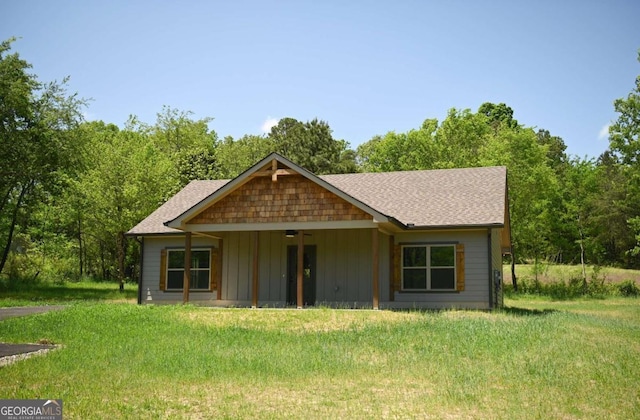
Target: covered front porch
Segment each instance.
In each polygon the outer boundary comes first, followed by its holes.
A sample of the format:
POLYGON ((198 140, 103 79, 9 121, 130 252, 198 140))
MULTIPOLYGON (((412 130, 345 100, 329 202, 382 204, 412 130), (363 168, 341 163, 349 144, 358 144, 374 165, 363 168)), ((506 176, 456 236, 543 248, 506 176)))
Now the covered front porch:
POLYGON ((192 302, 215 306, 288 307, 301 308, 316 305, 347 307, 366 307, 378 309, 381 293, 387 293, 383 300, 392 293, 390 288, 392 237, 380 232, 377 227, 340 229, 302 229, 300 224, 292 224, 293 229, 204 233, 187 231, 181 241, 184 252, 182 292, 183 303, 192 302), (194 289, 193 282, 198 273, 193 264, 200 264, 193 251, 211 247, 211 287, 206 291, 194 289))

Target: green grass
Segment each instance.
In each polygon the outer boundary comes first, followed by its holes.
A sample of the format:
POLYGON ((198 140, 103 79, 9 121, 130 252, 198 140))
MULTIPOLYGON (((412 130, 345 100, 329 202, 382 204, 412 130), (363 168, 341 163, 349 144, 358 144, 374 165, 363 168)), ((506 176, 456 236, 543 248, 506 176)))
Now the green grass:
POLYGON ((489 418, 493 419, 570 418, 637 418, 640 407, 640 300, 629 298, 553 302, 540 298, 507 299, 507 309, 493 313, 470 311, 412 312, 319 309, 291 310, 210 309, 191 306, 140 306, 128 304, 74 303, 65 310, 0 322, 0 342, 33 342, 45 339, 64 345, 61 349, 0 368, 0 398, 63 398, 65 418, 489 418))
POLYGON ((46 282, 31 284, 21 287, 10 289, 0 289, 0 307, 15 306, 29 306, 38 305, 61 304, 77 302, 96 301, 120 301, 135 302, 137 298, 137 284, 125 284, 125 288, 124 292, 120 292, 117 282, 105 282, 83 281, 81 282, 67 282, 63 284, 57 284, 46 282))
MULTIPOLYGON (((560 281, 569 282, 571 279, 582 278, 582 269, 580 265, 573 265, 542 263, 539 267, 538 279, 542 282, 560 281)), ((588 280, 592 279, 595 275, 600 278, 609 283, 617 283, 628 280, 633 281, 640 285, 640 270, 635 270, 612 267, 604 267, 586 266, 586 272, 588 280)), ((531 280, 535 278, 534 264, 516 264, 516 273, 517 277, 531 280)), ((511 265, 504 265, 504 283, 511 284, 511 265)))

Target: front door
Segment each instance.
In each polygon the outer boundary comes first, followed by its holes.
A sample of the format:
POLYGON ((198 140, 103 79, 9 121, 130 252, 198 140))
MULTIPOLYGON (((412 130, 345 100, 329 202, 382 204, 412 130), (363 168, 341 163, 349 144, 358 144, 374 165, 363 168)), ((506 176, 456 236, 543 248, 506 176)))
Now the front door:
MULTIPOLYGON (((315 305, 316 297, 316 245, 305 245, 303 259, 303 302, 305 306, 315 305)), ((297 305, 297 266, 298 246, 292 245, 287 247, 287 305, 297 305)))

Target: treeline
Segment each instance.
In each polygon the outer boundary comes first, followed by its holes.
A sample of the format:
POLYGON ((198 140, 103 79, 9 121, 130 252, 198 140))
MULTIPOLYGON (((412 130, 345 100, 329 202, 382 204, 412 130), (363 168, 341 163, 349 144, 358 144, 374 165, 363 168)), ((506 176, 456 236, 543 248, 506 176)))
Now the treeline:
POLYGON ((41 83, 30 71, 31 66, 10 50, 13 39, 0 43, 0 274, 0 283, 26 283, 42 278, 58 281, 88 277, 100 279, 135 279, 139 260, 139 243, 123 234, 193 179, 230 179, 275 150, 315 174, 426 169, 495 165, 508 166, 510 206, 515 259, 640 267, 640 141, 638 137, 640 111, 640 77, 628 97, 617 100, 614 106, 620 117, 610 129, 610 148, 597 159, 568 156, 563 140, 545 130, 536 130, 515 120, 512 109, 504 104, 485 103, 476 111, 451 109, 444 120, 427 119, 417 128, 404 133, 391 132, 375 137, 352 151, 348 142, 333 137, 329 123, 315 119, 305 122, 285 117, 265 135, 221 138, 210 128, 211 118, 195 119, 191 113, 164 106, 153 123, 142 122, 132 115, 123 127, 100 121, 83 122, 82 111, 85 101, 66 91, 66 83, 41 83))

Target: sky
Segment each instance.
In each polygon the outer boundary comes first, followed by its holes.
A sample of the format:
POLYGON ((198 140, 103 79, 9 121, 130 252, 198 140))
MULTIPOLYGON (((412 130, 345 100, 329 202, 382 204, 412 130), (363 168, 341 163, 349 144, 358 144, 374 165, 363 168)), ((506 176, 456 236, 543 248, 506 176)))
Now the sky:
POLYGON ((565 141, 569 155, 595 158, 608 147, 607 126, 617 118, 612 101, 629 95, 640 72, 640 0, 522 0, 378 1, 372 0, 260 1, 0 0, 0 40, 18 37, 11 50, 33 65, 33 72, 41 82, 60 81, 69 75, 68 90, 90 100, 84 118, 123 125, 131 114, 152 125, 164 105, 192 113, 194 119, 213 117, 210 127, 222 138, 264 133, 283 116, 305 121, 315 118, 328 122, 336 139, 345 139, 353 148, 377 135, 419 128, 426 118, 444 119, 451 108, 476 110, 483 102, 506 103, 522 125, 548 130, 565 141))

